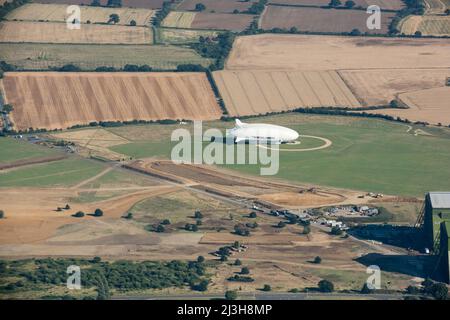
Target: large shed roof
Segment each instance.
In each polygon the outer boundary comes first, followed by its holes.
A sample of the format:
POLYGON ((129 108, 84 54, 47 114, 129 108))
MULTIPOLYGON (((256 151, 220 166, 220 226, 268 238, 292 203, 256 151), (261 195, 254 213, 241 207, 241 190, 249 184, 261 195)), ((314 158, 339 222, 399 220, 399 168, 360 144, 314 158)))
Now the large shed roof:
POLYGON ((450 208, 450 192, 430 192, 429 195, 430 200, 433 208, 450 208))

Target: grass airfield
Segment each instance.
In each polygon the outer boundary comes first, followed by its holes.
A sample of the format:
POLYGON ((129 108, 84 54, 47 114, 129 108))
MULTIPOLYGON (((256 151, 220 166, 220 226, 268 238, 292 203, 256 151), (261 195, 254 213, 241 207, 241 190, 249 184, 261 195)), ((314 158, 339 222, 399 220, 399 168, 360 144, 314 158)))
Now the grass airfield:
MULTIPOLYGON (((450 167, 442 164, 450 163, 450 149, 449 128, 438 128, 410 127, 405 124, 374 119, 291 114, 248 119, 247 122, 264 122, 284 125, 296 130, 301 134, 326 138, 332 141, 332 145, 325 149, 306 152, 280 152, 280 169, 276 177, 294 182, 305 183, 397 195, 421 197, 427 191, 448 189, 450 185, 450 167)), ((138 126, 131 129, 127 136, 130 143, 110 147, 113 151, 137 158, 157 157, 169 159, 171 150, 175 143, 170 142, 171 131, 181 126, 157 126, 158 134, 154 136, 144 133, 154 127, 138 126)), ((279 149, 304 148, 312 148, 322 144, 318 139, 303 138, 300 145, 282 145, 279 149)), ((259 165, 225 165, 228 168, 251 174, 259 174, 259 165)), ((220 129, 231 128, 234 123, 210 122, 204 125, 204 130, 209 127, 216 127, 220 129)), ((129 128, 127 127, 107 129, 116 134, 121 135, 129 128)))

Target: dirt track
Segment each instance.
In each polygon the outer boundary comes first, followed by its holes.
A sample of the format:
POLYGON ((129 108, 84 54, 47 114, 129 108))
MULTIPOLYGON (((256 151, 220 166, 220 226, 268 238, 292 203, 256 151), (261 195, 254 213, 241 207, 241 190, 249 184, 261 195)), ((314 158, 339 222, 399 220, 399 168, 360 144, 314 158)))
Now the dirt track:
POLYGON ((278 208, 282 207, 299 208, 338 204, 343 202, 360 203, 362 199, 358 199, 359 192, 344 190, 336 190, 307 186, 298 186, 286 183, 252 177, 241 176, 237 176, 234 172, 209 166, 182 164, 175 164, 171 161, 139 160, 126 166, 136 171, 190 187, 190 188, 202 190, 208 193, 235 199, 236 200, 249 200, 269 208, 278 208))

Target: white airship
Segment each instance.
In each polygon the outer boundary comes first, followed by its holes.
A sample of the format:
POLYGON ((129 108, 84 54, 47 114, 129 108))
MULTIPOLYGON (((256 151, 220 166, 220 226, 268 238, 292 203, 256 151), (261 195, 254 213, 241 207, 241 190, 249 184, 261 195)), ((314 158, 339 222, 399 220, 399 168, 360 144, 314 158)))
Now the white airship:
POLYGON ((237 119, 236 120, 236 124, 234 128, 227 131, 227 137, 233 138, 235 143, 245 142, 254 143, 280 144, 292 142, 299 138, 299 134, 295 131, 288 128, 276 125, 268 124, 252 124, 244 123, 237 119))

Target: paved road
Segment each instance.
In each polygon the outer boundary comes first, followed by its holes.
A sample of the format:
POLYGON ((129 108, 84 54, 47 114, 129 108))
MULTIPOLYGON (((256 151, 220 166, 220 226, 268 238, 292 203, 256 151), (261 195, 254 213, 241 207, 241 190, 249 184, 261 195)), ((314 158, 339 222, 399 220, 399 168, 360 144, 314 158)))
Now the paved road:
MULTIPOLYGON (((255 293, 254 294, 248 293, 238 294, 239 298, 246 300, 359 300, 363 299, 372 300, 402 300, 405 296, 401 294, 369 294, 347 293, 320 293, 316 292, 310 293, 277 293, 255 293)), ((187 295, 151 296, 127 296, 113 297, 112 300, 200 300, 223 299, 224 295, 206 294, 189 294, 187 295)))

